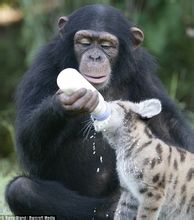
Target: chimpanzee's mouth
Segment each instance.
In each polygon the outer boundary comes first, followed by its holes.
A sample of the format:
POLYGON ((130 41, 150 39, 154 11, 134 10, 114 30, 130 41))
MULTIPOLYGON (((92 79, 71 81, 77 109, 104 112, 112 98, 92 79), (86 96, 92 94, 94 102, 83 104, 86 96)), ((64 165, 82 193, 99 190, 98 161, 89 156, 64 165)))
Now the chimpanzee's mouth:
POLYGON ((85 75, 84 73, 84 76, 87 80, 93 84, 100 84, 106 81, 107 77, 107 75, 105 76, 95 76, 85 75))

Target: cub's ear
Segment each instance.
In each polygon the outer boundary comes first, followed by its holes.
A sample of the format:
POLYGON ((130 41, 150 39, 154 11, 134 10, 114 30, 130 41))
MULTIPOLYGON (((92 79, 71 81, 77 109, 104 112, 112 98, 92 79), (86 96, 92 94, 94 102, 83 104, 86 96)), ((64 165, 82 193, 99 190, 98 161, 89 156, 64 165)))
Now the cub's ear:
POLYGON ((143 101, 142 101, 139 103, 135 103, 133 107, 133 111, 141 116, 145 118, 150 118, 159 114, 162 110, 162 108, 160 100, 156 99, 151 99, 143 101))
POLYGON ((63 16, 59 18, 58 23, 58 28, 60 32, 61 32, 67 23, 69 19, 67 18, 69 17, 63 16))

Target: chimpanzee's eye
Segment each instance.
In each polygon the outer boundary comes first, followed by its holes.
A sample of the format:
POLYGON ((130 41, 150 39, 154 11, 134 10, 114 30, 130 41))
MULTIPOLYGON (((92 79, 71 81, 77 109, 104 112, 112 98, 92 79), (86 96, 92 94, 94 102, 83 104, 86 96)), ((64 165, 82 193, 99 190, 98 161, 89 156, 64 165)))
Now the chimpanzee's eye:
POLYGON ((112 46, 111 42, 107 41, 103 41, 102 43, 101 41, 101 47, 105 49, 107 49, 111 47, 112 47, 112 46))
POLYGON ((91 44, 91 40, 87 38, 83 38, 78 42, 84 46, 90 46, 91 44))

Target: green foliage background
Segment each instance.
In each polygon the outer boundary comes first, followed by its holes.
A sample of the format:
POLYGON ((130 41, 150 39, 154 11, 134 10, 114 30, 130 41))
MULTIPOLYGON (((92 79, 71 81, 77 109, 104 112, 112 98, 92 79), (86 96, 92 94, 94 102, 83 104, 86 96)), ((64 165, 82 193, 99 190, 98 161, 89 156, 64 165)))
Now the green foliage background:
POLYGON ((194 45, 194 0, 122 0, 104 0, 100 1, 84 0, 44 0, 40 1, 34 0, 0 0, 0 16, 1 14, 1 9, 9 6, 15 9, 19 9, 23 14, 23 19, 19 22, 2 26, 0 23, 0 120, 0 215, 8 212, 3 199, 3 193, 8 180, 13 177, 16 171, 14 148, 14 123, 15 113, 14 100, 15 88, 25 71, 31 63, 39 48, 46 42, 48 42, 57 31, 57 19, 62 15, 67 15, 76 9, 86 4, 99 3, 106 4, 114 6, 123 11, 123 13, 145 32, 145 38, 144 47, 155 56, 160 66, 157 73, 163 82, 169 94, 177 103, 188 118, 190 123, 194 128, 194 45))

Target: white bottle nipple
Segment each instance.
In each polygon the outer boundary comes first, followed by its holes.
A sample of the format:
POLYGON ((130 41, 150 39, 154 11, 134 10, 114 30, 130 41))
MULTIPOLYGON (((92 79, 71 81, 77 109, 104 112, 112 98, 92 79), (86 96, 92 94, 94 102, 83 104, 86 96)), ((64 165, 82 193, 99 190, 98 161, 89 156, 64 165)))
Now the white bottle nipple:
MULTIPOLYGON (((58 86, 65 94, 70 95, 74 92, 82 88, 84 88, 88 89, 92 91, 96 91, 95 87, 92 86, 78 71, 72 68, 69 68, 62 70, 59 74, 57 78, 57 84, 58 86)), ((111 111, 107 102, 105 102, 103 97, 98 91, 99 99, 99 104, 91 114, 93 118, 97 120, 102 121, 106 119, 110 116, 111 112, 111 111)))

